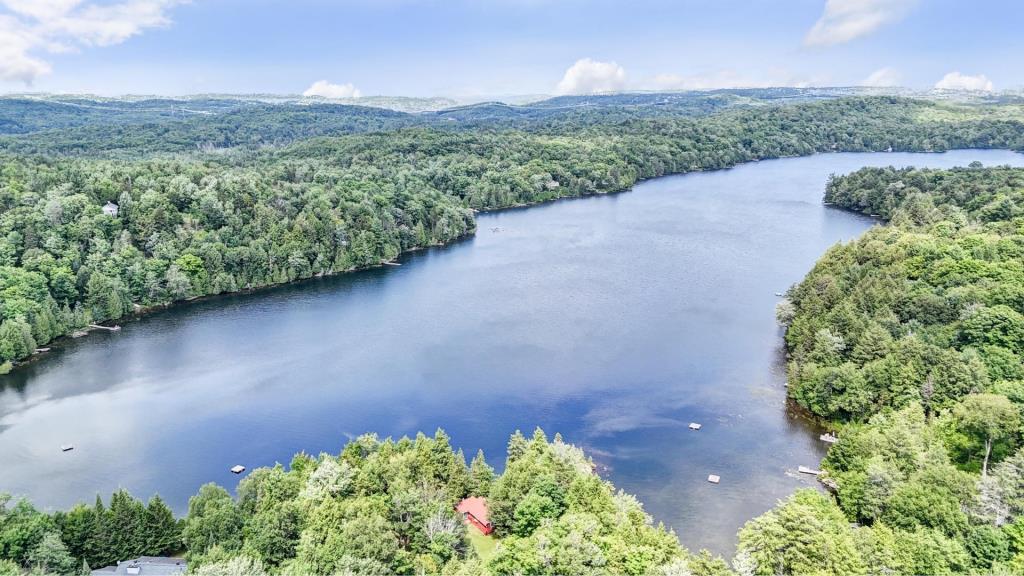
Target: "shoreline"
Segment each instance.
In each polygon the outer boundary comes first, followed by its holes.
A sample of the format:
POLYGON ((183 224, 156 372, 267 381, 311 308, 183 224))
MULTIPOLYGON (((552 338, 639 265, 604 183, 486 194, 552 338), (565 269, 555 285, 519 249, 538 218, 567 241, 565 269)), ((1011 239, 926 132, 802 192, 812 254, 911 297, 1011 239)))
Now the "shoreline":
MULTIPOLYGON (((208 294, 170 302, 145 306, 133 304, 136 308, 132 313, 116 318, 97 323, 104 326, 124 322, 136 321, 152 313, 194 303, 221 297, 240 296, 288 286, 298 286, 311 281, 396 266, 407 255, 431 249, 444 248, 475 237, 477 231, 476 216, 480 214, 490 214, 527 209, 563 201, 570 201, 593 197, 617 195, 633 191, 638 184, 655 179, 699 173, 723 171, 751 164, 768 161, 811 157, 819 155, 844 153, 853 154, 905 153, 914 154, 942 154, 958 150, 985 150, 1006 151, 1020 154, 1024 152, 1005 148, 957 148, 938 151, 933 150, 923 151, 903 150, 855 151, 833 150, 802 155, 778 156, 756 158, 717 168, 695 168, 678 172, 671 172, 648 178, 638 178, 625 188, 574 196, 563 196, 507 206, 481 209, 467 208, 473 212, 474 226, 472 230, 449 241, 426 246, 417 246, 401 251, 394 259, 363 267, 354 267, 344 270, 317 274, 309 277, 215 294, 208 294)), ((69 342, 86 336, 96 328, 85 327, 57 337, 38 346, 37 350, 45 348, 44 352, 36 352, 21 359, 11 361, 10 369, 5 372, 0 369, 0 377, 43 359, 55 348, 62 348, 69 342), (85 334, 74 336, 75 332, 85 330, 85 334)), ((871 216, 852 210, 846 210, 867 217, 871 216)), ((873 218, 884 225, 885 221, 879 218, 873 218)), ((843 211, 841 207, 829 206, 843 211)))

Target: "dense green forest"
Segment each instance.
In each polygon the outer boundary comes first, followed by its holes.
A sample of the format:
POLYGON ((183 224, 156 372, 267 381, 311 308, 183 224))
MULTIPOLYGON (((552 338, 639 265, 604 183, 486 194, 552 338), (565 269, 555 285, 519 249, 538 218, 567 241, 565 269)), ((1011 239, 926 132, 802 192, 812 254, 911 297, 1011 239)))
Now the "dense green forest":
POLYGON ((821 549, 847 550, 825 574, 898 573, 1024 573, 1024 271, 1024 169, 984 168, 977 164, 952 170, 866 169, 831 179, 824 199, 838 206, 884 217, 890 225, 874 228, 854 242, 832 248, 779 307, 780 320, 788 326, 790 394, 801 405, 837 426, 840 439, 824 459, 825 483, 835 491, 835 498, 803 492, 745 528, 740 536, 741 548, 753 550, 760 567, 771 564, 796 574, 806 571, 811 549, 790 534, 772 539, 772 529, 783 529, 787 518, 802 518, 814 529, 804 535, 820 549, 811 561, 822 562, 821 549))
MULTIPOLYGON (((5 369, 56 337, 154 306, 377 265, 406 251, 448 242, 475 231, 473 212, 626 189, 639 180, 667 174, 728 167, 745 161, 835 151, 933 151, 969 147, 1024 149, 1024 114, 1017 103, 966 106, 890 97, 759 99, 747 94, 715 94, 658 105, 657 99, 556 101, 527 108, 487 105, 420 114, 324 104, 296 107, 249 104, 190 116, 151 118, 146 108, 124 112, 117 122, 91 112, 76 120, 27 110, 0 141, 0 365, 5 369), (107 201, 119 205, 116 217, 102 212, 107 201)), ((867 169, 829 181, 826 202, 889 220, 854 242, 831 249, 778 307, 789 353, 789 393, 796 402, 834 427, 840 438, 822 464, 827 492, 802 490, 742 528, 731 569, 740 574, 863 574, 1024 573, 1024 170, 973 166, 955 170, 867 169)), ((0 574, 71 573, 140 554, 185 553, 197 574, 411 573, 480 574, 726 574, 730 569, 722 560, 683 551, 673 533, 653 524, 637 501, 598 478, 583 453, 557 438, 512 436, 501 476, 479 456, 470 463, 441 434, 394 441, 364 435, 335 455, 297 456, 290 465, 255 470, 239 484, 236 497, 213 484, 201 488, 181 521, 156 497, 145 504, 120 491, 104 502, 49 515, 22 501, 0 500, 0 574), (481 556, 451 506, 466 494, 488 495, 500 546, 481 556)))
POLYGON ((388 110, 323 104, 303 106, 247 106, 179 121, 88 123, 64 130, 44 129, 0 140, 0 209, 0 365, 21 359, 57 337, 146 308, 207 295, 261 287, 376 265, 413 249, 446 243, 474 231, 473 210, 497 209, 560 198, 625 190, 641 179, 673 173, 721 168, 752 160, 839 150, 941 150, 966 147, 1024 148, 1023 116, 1016 104, 961 106, 890 97, 850 97, 779 104, 733 105, 696 114, 676 111, 707 105, 706 99, 674 106, 539 107, 558 112, 525 120, 469 120, 444 128, 444 113, 405 114, 388 110), (100 211, 107 201, 119 205, 116 217, 100 211))
POLYGON ((674 533, 654 524, 636 499, 596 476, 592 462, 579 449, 537 430, 530 439, 517 432, 510 438, 504 474, 496 475, 480 453, 468 465, 443 432, 395 441, 366 435, 349 442, 339 454, 296 455, 288 467, 257 468, 238 484, 236 499, 216 484, 204 485, 190 501, 188 515, 177 524, 157 498, 145 506, 123 492, 115 493, 108 508, 100 502, 51 515, 37 511, 24 501, 0 509, 0 559, 0 574, 19 574, 23 567, 42 573, 75 574, 85 566, 98 567, 142 554, 185 550, 190 570, 202 575, 319 574, 623 574, 627 575, 728 574, 726 563, 705 553, 693 556, 681 548, 674 533), (488 496, 499 547, 482 556, 468 539, 467 528, 453 506, 468 494, 488 496))

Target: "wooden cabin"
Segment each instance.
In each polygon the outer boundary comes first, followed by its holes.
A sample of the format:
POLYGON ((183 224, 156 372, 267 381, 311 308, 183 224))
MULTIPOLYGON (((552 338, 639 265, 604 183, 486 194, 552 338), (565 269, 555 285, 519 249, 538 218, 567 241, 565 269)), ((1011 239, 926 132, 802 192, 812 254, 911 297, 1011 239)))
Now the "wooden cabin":
POLYGON ((485 535, 490 534, 494 529, 489 519, 487 503, 485 498, 472 496, 464 499, 457 504, 455 508, 464 518, 466 522, 475 526, 485 535))

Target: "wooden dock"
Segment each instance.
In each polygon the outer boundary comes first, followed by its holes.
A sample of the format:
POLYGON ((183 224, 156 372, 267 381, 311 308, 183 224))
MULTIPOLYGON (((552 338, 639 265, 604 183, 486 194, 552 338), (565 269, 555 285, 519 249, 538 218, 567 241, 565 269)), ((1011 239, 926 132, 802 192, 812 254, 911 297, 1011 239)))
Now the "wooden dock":
POLYGON ((91 329, 95 329, 106 330, 111 332, 120 331, 121 327, 119 325, 111 326, 105 326, 93 324, 89 324, 88 327, 91 329))
POLYGON ((702 425, 698 423, 693 423, 693 422, 689 424, 688 429, 696 431, 702 429, 702 425))
POLYGON ((816 476, 822 474, 822 471, 809 468, 802 465, 798 467, 798 472, 803 474, 814 475, 816 476))

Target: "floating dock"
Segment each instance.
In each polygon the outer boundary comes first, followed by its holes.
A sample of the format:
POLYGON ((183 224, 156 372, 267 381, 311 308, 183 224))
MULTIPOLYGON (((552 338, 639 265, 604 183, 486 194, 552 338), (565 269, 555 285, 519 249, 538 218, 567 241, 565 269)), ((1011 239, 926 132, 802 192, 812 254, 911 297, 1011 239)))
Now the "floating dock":
POLYGON ((718 484, 720 483, 720 476, 711 474, 713 475, 708 476, 707 480, 709 483, 718 484))
POLYGON ((233 473, 236 474, 240 474, 246 470, 245 466, 239 465, 235 465, 229 470, 233 473))
POLYGON ((809 468, 802 465, 798 467, 798 472, 803 474, 814 475, 816 476, 822 474, 822 471, 809 468))
POLYGON ((74 445, 72 444, 65 444, 60 446, 60 448, 62 452, 66 452, 74 450, 74 445))
POLYGON ((700 430, 702 427, 702 425, 698 423, 690 423, 688 427, 691 430, 700 430))
POLYGON ((91 329, 98 329, 110 331, 112 332, 121 330, 121 326, 117 325, 109 327, 100 325, 91 324, 87 326, 91 329))

